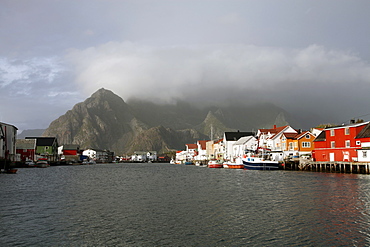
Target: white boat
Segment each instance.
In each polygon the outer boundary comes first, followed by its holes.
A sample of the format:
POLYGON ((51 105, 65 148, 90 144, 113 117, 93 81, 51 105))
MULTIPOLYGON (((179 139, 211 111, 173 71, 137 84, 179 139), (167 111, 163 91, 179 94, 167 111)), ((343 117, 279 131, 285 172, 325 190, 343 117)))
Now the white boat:
POLYGON ((225 168, 232 169, 244 169, 244 165, 242 159, 240 158, 236 158, 234 162, 230 161, 226 161, 223 163, 223 167, 225 168))
POLYGON ((208 163, 208 167, 211 168, 223 168, 223 164, 219 163, 219 161, 215 160, 210 160, 208 163))
POLYGON ((40 159, 36 162, 35 167, 42 168, 46 168, 50 166, 50 165, 46 159, 40 159))

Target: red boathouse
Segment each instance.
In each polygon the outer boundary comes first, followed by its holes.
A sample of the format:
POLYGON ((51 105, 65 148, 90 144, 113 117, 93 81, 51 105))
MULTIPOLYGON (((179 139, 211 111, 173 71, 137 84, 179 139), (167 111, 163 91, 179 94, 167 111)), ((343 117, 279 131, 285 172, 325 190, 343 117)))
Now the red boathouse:
POLYGON ((312 151, 312 155, 315 161, 322 161, 326 162, 335 161, 340 162, 338 161, 351 162, 358 161, 357 150, 361 148, 361 143, 363 140, 358 135, 364 128, 368 126, 370 122, 364 122, 360 123, 352 123, 348 125, 344 125, 340 126, 327 128, 322 131, 317 137, 314 141, 314 150, 312 151))

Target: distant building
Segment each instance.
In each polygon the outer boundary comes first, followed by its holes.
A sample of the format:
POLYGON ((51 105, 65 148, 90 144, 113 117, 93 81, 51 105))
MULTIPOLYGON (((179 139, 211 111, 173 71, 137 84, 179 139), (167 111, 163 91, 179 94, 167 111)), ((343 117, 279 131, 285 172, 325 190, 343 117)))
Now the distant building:
POLYGON ((0 164, 1 164, 0 168, 4 168, 4 164, 7 164, 7 162, 12 162, 16 161, 16 140, 17 132, 18 128, 13 125, 8 124, 1 122, 0 123, 0 164))
POLYGON ((36 148, 35 155, 38 157, 45 157, 50 161, 57 161, 59 160, 58 151, 58 143, 56 137, 27 137, 24 139, 32 139, 36 140, 36 148))
POLYGON ((36 161, 36 139, 17 139, 16 148, 16 152, 19 156, 20 157, 20 161, 24 162, 28 160, 36 161))
POLYGON ((89 157, 89 159, 96 161, 98 163, 111 163, 115 158, 114 152, 109 151, 109 150, 91 149, 87 149, 82 152, 82 155, 89 157))

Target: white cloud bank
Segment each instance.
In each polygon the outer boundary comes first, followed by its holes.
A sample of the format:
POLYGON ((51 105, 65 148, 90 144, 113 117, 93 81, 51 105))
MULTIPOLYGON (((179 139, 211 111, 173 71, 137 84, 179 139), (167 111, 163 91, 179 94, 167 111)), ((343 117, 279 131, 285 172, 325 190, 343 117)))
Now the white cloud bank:
POLYGON ((66 58, 75 67, 76 81, 88 95, 102 87, 112 90, 126 100, 133 97, 158 101, 170 102, 175 99, 208 100, 226 100, 232 98, 247 101, 265 100, 275 103, 285 108, 296 109, 321 108, 317 110, 335 111, 339 106, 347 106, 347 101, 351 101, 350 107, 362 107, 363 97, 367 97, 370 87, 370 65, 351 52, 335 50, 330 50, 318 45, 313 45, 300 49, 288 49, 247 45, 172 46, 166 47, 149 47, 127 42, 120 43, 112 42, 103 45, 82 50, 71 50, 66 58))

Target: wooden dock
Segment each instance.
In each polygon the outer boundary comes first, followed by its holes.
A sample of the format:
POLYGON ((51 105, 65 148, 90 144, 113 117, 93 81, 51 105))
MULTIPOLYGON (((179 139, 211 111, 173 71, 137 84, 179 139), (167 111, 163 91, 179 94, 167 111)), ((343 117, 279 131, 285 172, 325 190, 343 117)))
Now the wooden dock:
POLYGON ((303 162, 295 161, 289 161, 291 162, 286 162, 284 166, 284 170, 294 170, 307 171, 318 172, 341 173, 347 173, 366 174, 370 174, 370 163, 366 162, 363 163, 359 162, 323 162, 307 161, 303 162))

